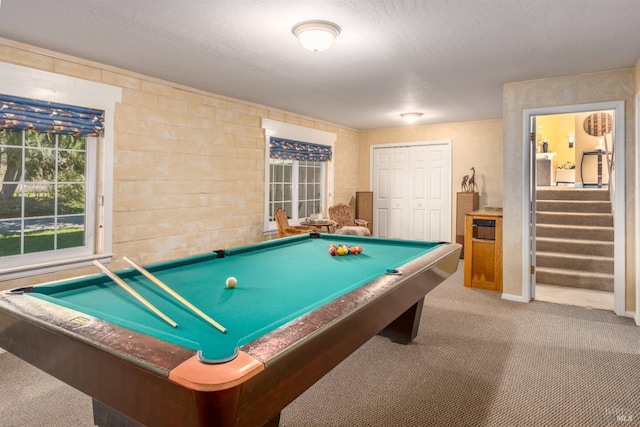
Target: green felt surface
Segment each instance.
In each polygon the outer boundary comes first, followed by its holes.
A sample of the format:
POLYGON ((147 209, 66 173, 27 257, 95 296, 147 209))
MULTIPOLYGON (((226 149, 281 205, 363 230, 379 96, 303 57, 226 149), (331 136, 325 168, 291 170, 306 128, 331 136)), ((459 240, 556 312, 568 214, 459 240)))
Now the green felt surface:
POLYGON ((200 350, 204 359, 215 362, 224 361, 234 357, 238 347, 259 337, 288 322, 384 274, 387 269, 398 267, 438 247, 437 243, 322 234, 317 239, 304 235, 228 250, 224 258, 218 258, 214 253, 146 266, 153 274, 193 304, 225 327, 229 333, 223 334, 201 319, 135 270, 129 269, 116 272, 133 288, 178 324, 178 328, 173 328, 146 308, 104 275, 99 275, 34 287, 32 295, 194 350, 200 350), (331 257, 328 252, 330 243, 360 245, 364 248, 363 254, 331 257), (236 277, 239 283, 235 289, 226 289, 225 282, 230 275, 236 277))

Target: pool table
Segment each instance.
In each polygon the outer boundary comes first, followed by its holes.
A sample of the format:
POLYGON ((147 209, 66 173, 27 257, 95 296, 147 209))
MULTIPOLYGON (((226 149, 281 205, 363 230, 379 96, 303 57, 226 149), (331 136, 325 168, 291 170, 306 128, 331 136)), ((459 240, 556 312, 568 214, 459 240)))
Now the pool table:
POLYGON ((311 233, 144 266, 149 272, 227 329, 226 334, 208 324, 132 267, 114 273, 178 325, 173 327, 121 289, 107 275, 99 274, 0 292, 0 347, 93 397, 94 415, 96 425, 207 426, 248 426, 277 425, 282 409, 377 333, 388 337, 393 341, 406 344, 416 337, 424 296, 456 271, 461 247, 456 244, 311 233), (340 256, 329 255, 330 243, 363 247, 362 253, 340 256), (233 275, 239 284, 234 288, 225 287, 225 280, 233 275))

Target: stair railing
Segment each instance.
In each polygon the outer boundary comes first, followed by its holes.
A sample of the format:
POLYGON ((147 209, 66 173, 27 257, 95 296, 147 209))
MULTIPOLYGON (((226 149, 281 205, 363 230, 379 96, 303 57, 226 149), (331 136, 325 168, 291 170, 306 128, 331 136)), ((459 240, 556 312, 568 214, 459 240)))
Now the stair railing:
POLYGON ((605 154, 607 162, 608 178, 607 176, 608 181, 607 186, 609 190, 609 198, 612 205, 612 212, 614 207, 613 200, 614 202, 615 184, 615 180, 612 179, 614 166, 615 147, 614 140, 614 134, 613 129, 609 134, 605 133, 603 135, 605 154), (611 150, 609 150, 608 144, 608 140, 607 135, 611 135, 611 150))

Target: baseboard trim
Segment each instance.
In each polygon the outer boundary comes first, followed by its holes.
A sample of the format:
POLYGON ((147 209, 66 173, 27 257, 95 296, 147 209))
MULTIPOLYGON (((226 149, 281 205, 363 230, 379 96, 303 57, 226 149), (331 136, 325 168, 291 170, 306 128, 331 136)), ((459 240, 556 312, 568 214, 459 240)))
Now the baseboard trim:
POLYGON ((503 299, 511 301, 526 303, 530 302, 531 301, 527 298, 523 296, 517 295, 507 294, 503 293, 501 297, 503 299))

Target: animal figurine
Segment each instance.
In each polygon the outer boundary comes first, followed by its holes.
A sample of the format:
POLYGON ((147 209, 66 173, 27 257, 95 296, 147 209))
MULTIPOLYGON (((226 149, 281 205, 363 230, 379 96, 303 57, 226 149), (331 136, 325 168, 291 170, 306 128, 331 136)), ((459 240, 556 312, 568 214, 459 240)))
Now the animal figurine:
POLYGON ((461 191, 463 192, 467 192, 468 190, 467 185, 469 177, 469 175, 465 175, 462 180, 461 187, 461 191))
POLYGON ((468 188, 467 191, 471 192, 475 191, 476 184, 475 183, 475 169, 473 166, 471 169, 472 173, 471 177, 468 180, 467 184, 468 188))

